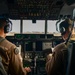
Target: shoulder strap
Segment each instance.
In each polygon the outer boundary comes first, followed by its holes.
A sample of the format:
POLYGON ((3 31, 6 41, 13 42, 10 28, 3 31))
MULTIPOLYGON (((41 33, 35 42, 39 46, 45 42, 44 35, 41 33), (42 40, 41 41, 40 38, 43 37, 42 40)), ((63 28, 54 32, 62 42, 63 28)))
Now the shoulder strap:
POLYGON ((7 75, 7 74, 2 63, 2 59, 0 55, 0 74, 3 75, 7 75))
POLYGON ((64 67, 63 74, 65 75, 67 66, 68 61, 67 57, 68 59, 68 51, 69 50, 65 49, 63 51, 62 49, 63 59, 63 69, 64 67))
POLYGON ((0 43, 5 40, 5 38, 1 38, 0 36, 0 43))
MULTIPOLYGON (((7 75, 7 74, 2 63, 2 57, 0 55, 0 74, 3 75, 7 75)), ((5 40, 4 38, 0 38, 0 43, 5 40)))
POLYGON ((69 75, 70 68, 72 55, 72 50, 73 46, 71 42, 68 47, 68 62, 67 66, 66 75, 69 75))

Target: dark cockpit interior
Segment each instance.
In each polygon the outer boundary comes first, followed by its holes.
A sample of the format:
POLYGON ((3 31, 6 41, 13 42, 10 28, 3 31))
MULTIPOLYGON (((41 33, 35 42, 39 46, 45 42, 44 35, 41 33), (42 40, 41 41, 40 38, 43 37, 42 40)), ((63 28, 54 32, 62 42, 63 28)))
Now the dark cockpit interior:
POLYGON ((3 15, 8 17, 8 16, 12 19, 24 19, 28 20, 26 19, 37 20, 42 20, 46 19, 51 20, 56 20, 60 17, 64 16, 64 18, 67 14, 68 17, 72 17, 72 11, 74 7, 74 5, 73 5, 75 1, 73 0, 30 0, 32 1, 28 0, 0 0, 0 15, 3 15), (67 11, 64 12, 64 10, 66 10, 67 8, 67 11), (67 12, 69 13, 66 13, 67 12))
POLYGON ((31 67, 32 71, 32 72, 28 74, 31 75, 47 75, 45 68, 46 60, 46 56, 50 53, 52 53, 52 49, 58 44, 64 41, 63 40, 61 37, 62 36, 55 36, 52 34, 47 34, 47 20, 60 20, 61 18, 63 19, 67 17, 73 19, 74 16, 75 19, 75 14, 73 15, 73 10, 75 7, 75 1, 73 0, 0 0, 0 18, 3 17, 9 18, 13 20, 20 20, 20 33, 18 34, 14 34, 14 36, 9 36, 5 37, 11 42, 14 43, 17 47, 18 48, 20 49, 20 52, 22 56, 23 61, 23 65, 24 67, 29 66, 31 67), (33 23, 36 23, 36 20, 45 20, 45 34, 22 34, 22 30, 23 26, 22 27, 23 21, 24 20, 32 20, 33 23))

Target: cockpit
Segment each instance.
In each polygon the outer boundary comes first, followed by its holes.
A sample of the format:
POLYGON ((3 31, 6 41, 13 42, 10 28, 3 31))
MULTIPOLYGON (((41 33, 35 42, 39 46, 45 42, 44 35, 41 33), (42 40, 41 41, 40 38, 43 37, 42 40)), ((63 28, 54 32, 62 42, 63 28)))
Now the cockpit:
MULTIPOLYGON (((52 53, 55 46, 65 41, 63 40, 59 31, 59 22, 60 22, 65 19, 67 18, 71 18, 71 19, 75 20, 75 10, 74 12, 75 5, 75 1, 73 0, 0 0, 0 18, 4 17, 9 18, 12 22, 13 26, 12 24, 12 31, 7 34, 6 39, 10 41, 11 42, 16 45, 19 50, 19 54, 23 57, 20 57, 24 67, 31 67, 32 71, 32 72, 28 74, 31 75, 47 75, 45 68, 47 55, 52 53)), ((75 30, 75 26, 74 25, 74 30, 75 30)), ((74 32, 75 35, 75 31, 74 32)), ((74 23, 75 25, 75 22, 74 23)))

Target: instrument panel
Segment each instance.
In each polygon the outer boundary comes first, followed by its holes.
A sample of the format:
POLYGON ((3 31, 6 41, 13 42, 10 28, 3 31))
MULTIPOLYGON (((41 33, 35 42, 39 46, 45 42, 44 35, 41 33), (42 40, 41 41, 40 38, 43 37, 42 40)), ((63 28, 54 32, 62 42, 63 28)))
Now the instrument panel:
POLYGON ((53 36, 53 34, 45 34, 47 35, 43 34, 15 34, 15 39, 45 39, 47 36, 47 39, 51 39, 53 36))
MULTIPOLYGON (((52 53, 52 50, 51 50, 53 43, 54 40, 51 40, 54 38, 53 34, 45 34, 47 35, 43 34, 15 34, 14 36, 10 36, 6 37, 6 38, 17 46, 20 50, 20 54, 22 55, 23 59, 23 66, 26 67, 30 67, 32 71, 33 72, 31 72, 27 75, 48 75, 46 73, 45 66, 46 62, 46 58, 49 53, 52 53)), ((57 39, 55 36, 56 40, 60 40, 61 39, 57 37, 57 39)))

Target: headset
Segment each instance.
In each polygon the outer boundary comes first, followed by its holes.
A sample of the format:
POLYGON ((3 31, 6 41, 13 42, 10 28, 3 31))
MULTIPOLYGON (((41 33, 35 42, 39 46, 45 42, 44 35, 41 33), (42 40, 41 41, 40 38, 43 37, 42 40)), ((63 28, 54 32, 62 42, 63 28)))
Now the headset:
POLYGON ((12 31, 12 22, 8 19, 6 19, 6 25, 4 27, 4 33, 8 33, 8 32, 12 31))
POLYGON ((62 35, 66 33, 66 31, 65 27, 61 26, 63 27, 58 28, 60 29, 60 32, 62 35))
POLYGON ((67 30, 68 26, 66 27, 67 24, 66 23, 64 24, 65 21, 63 21, 63 22, 59 24, 59 33, 60 31, 61 35, 64 35, 66 32, 66 28, 67 30))
MULTIPOLYGON (((59 31, 61 33, 61 35, 64 35, 66 33, 67 30, 70 27, 70 25, 73 25, 70 23, 71 21, 68 17, 66 20, 63 20, 59 22, 62 22, 59 24, 59 30, 58 30, 58 27, 56 26, 56 30, 59 31)), ((58 23, 59 21, 57 22, 58 23)), ((57 25, 57 24, 56 24, 57 25)))
POLYGON ((7 33, 11 31, 12 29, 12 22, 8 19, 10 18, 0 17, 0 23, 2 26, 3 22, 7 22, 5 24, 7 25, 4 25, 4 33, 7 33))

